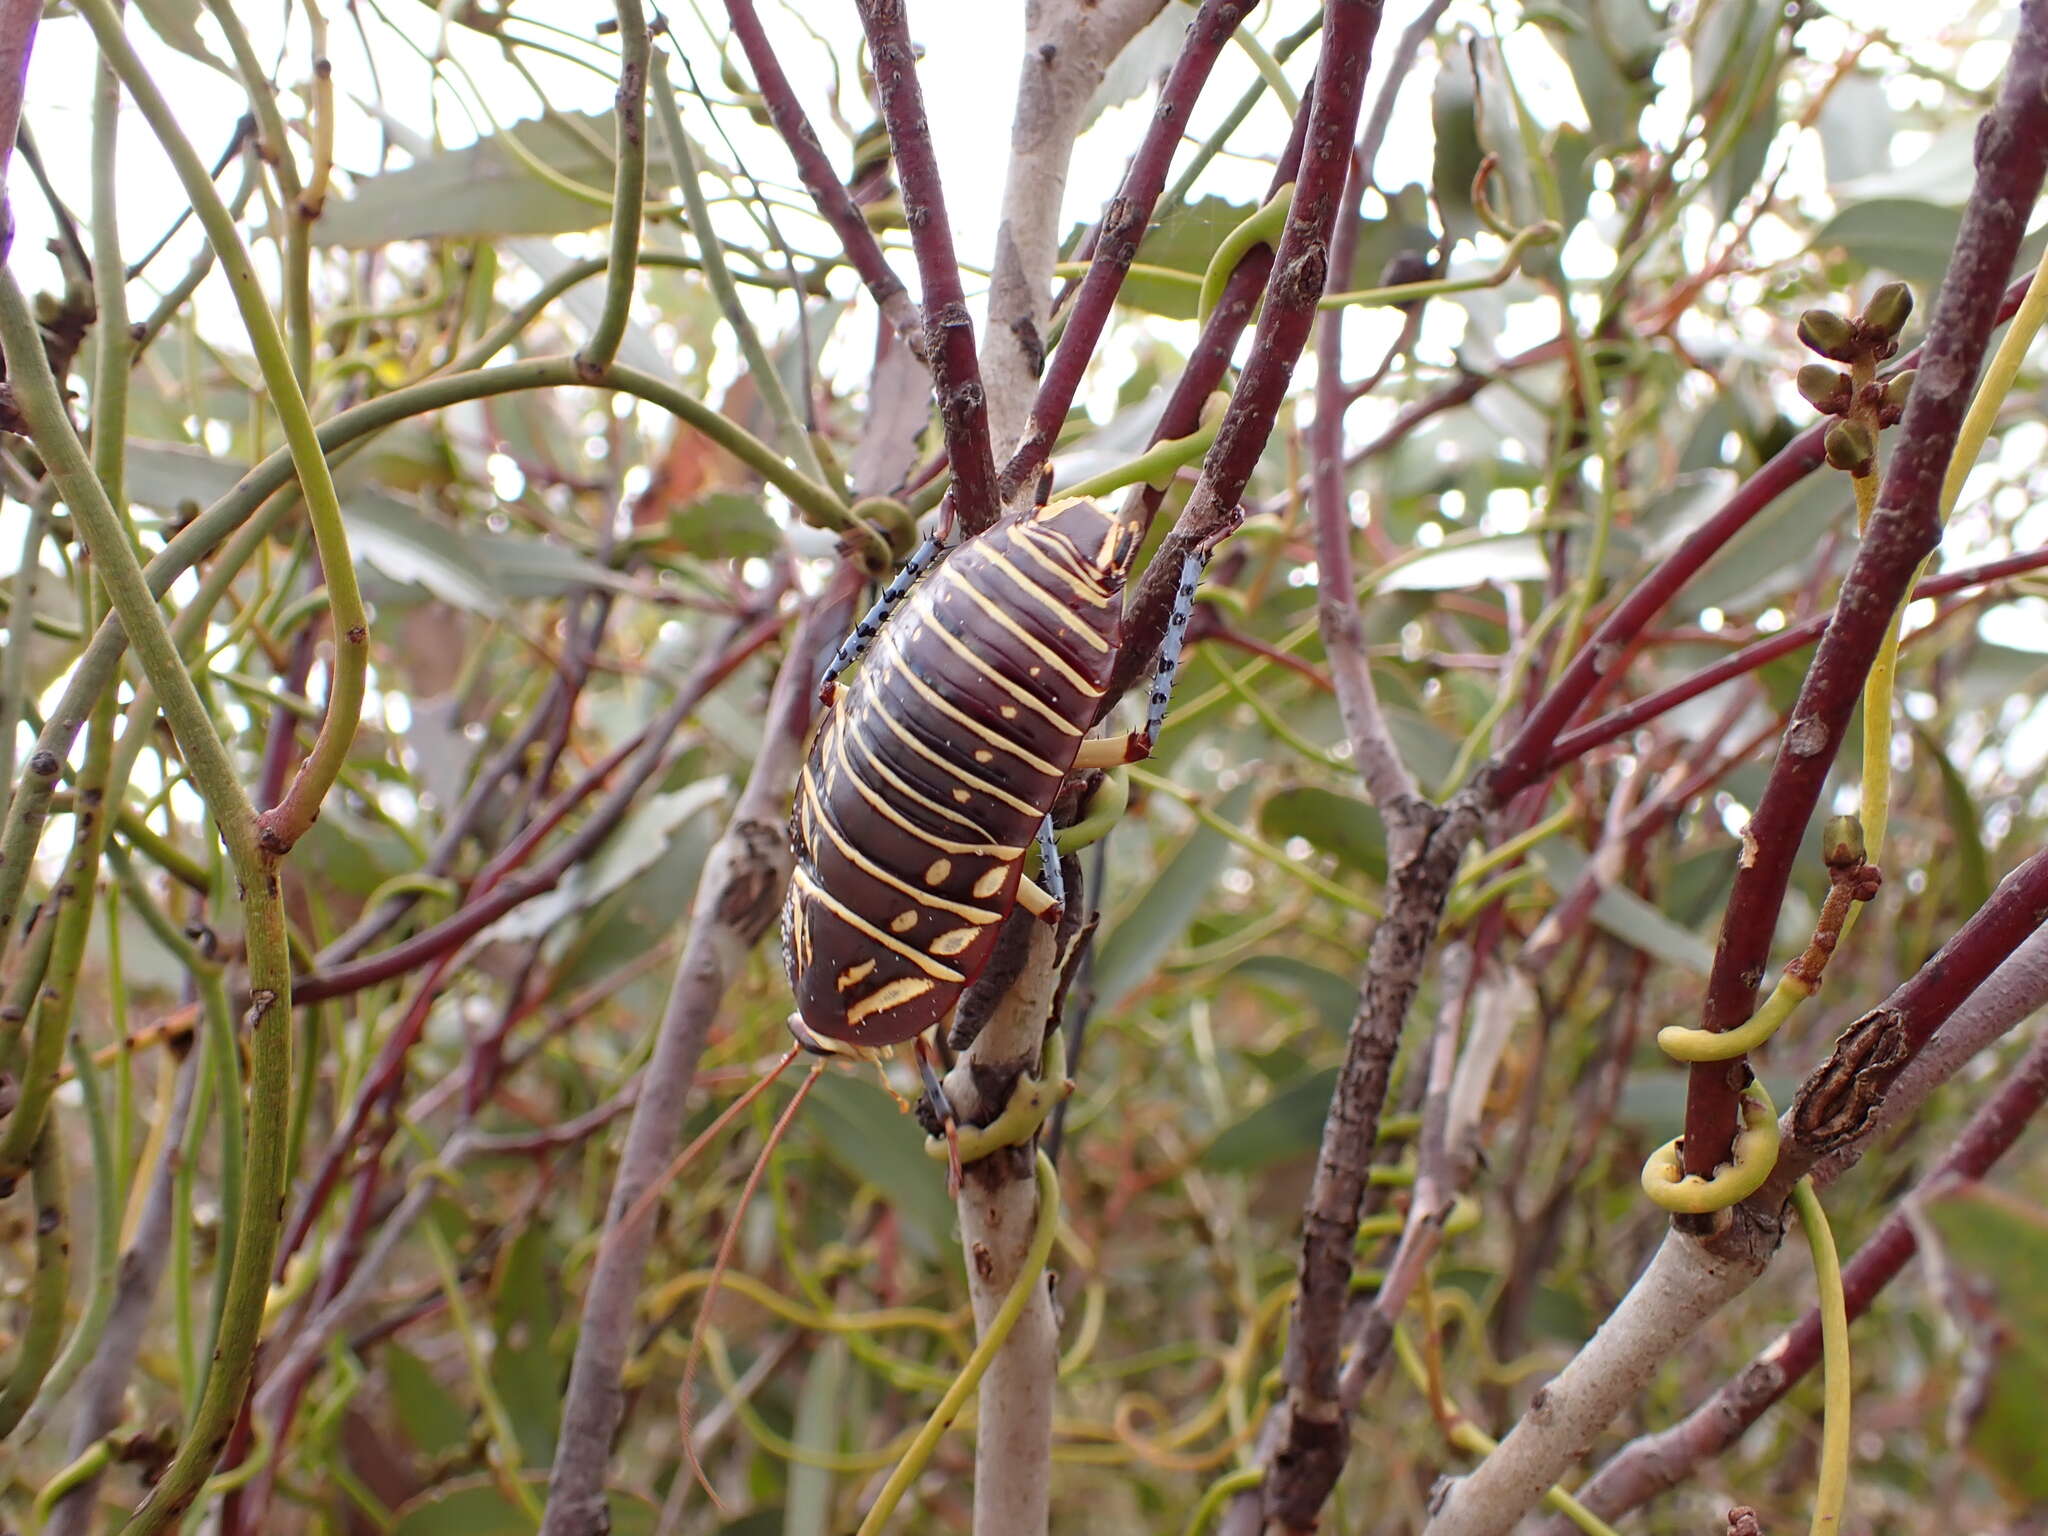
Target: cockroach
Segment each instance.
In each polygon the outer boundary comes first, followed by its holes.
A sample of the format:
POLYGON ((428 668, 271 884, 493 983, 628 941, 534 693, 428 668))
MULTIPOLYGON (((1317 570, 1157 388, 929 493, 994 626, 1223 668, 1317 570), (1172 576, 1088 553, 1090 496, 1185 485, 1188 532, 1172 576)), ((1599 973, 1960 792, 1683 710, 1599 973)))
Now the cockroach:
POLYGON ((1049 811, 1069 774, 1145 758, 1162 722, 1201 563, 1190 556, 1171 619, 1144 727, 1127 735, 1088 739, 1100 719, 1121 639, 1122 588, 1137 541, 1137 525, 1084 498, 1014 512, 943 559, 904 596, 894 584, 827 674, 826 698, 841 692, 833 679, 866 639, 875 646, 819 731, 798 785, 791 827, 795 869, 783 915, 784 957, 797 1008, 789 1027, 806 1050, 867 1052, 915 1040, 946 1017, 990 958, 1002 922, 1014 905, 1057 924, 1063 899, 1049 811), (1034 841, 1040 850, 1042 885, 1023 868, 1034 841))
MULTIPOLYGON (((783 957, 797 1008, 787 1022, 796 1042, 771 1071, 713 1123, 627 1215, 636 1221, 672 1175, 801 1053, 874 1057, 913 1041, 929 1101, 950 1138, 955 1127, 924 1034, 947 1018, 992 957, 1000 929, 1014 907, 1057 925, 1065 903, 1051 810, 1070 774, 1139 761, 1149 755, 1164 720, 1206 552, 1185 555, 1141 729, 1123 735, 1091 736, 1109 710, 1108 685, 1122 641, 1122 593, 1142 527, 1084 497, 1020 508, 951 550, 936 533, 921 544, 835 656, 820 686, 827 712, 798 781, 791 823, 794 870, 782 917, 783 957), (1040 878, 1024 869, 1035 845, 1040 878), (850 684, 837 680, 858 661, 850 684)), ((743 1206, 823 1059, 785 1109, 740 1197, 743 1206)), ((722 1274, 740 1224, 734 1217, 713 1267, 722 1274)), ((686 1401, 697 1348, 692 1341, 682 1392, 686 1401)))

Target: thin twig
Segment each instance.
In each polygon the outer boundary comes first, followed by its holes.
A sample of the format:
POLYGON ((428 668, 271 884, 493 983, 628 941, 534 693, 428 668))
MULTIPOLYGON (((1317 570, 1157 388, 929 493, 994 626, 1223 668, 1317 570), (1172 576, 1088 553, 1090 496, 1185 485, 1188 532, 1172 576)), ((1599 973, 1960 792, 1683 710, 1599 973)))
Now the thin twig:
POLYGON ((965 532, 972 536, 993 524, 1000 512, 990 437, 987 399, 981 378, 972 320, 967 308, 903 0, 856 0, 872 57, 878 97, 894 150, 905 212, 920 273, 925 355, 933 370, 933 385, 948 452, 955 510, 965 532))
POLYGON ((833 170, 762 27, 751 0, 726 0, 727 17, 755 75, 757 87, 772 121, 796 163, 798 174, 823 218, 839 237, 845 256, 866 285, 886 320, 917 357, 924 358, 925 334, 908 293, 887 262, 858 205, 833 170))

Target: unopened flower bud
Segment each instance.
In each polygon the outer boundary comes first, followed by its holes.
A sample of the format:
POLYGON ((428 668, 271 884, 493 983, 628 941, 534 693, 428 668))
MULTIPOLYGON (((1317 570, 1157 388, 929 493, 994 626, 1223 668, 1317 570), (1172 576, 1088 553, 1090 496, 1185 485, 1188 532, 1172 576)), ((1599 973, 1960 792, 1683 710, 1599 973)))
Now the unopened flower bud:
POLYGON ((1888 340, 1898 337, 1913 310, 1913 299, 1906 283, 1894 282, 1883 285, 1875 292, 1864 310, 1862 323, 1866 329, 1888 340))
POLYGON ((1824 437, 1824 451, 1827 463, 1860 479, 1874 470, 1876 447, 1874 438, 1868 427, 1861 422, 1844 418, 1831 423, 1824 437))
POLYGON ((1854 360, 1858 352, 1856 328, 1850 321, 1827 310, 1816 308, 1803 313, 1797 325, 1798 338, 1810 349, 1833 360, 1846 362, 1854 360))
POLYGON ((1851 407, 1854 391, 1848 375, 1824 364, 1816 363, 1802 366, 1796 375, 1796 386, 1803 397, 1821 413, 1829 415, 1844 415, 1851 407))
POLYGON ((1835 816, 1827 822, 1823 832, 1822 847, 1824 861, 1829 868, 1851 869, 1862 865, 1866 858, 1864 831, 1859 818, 1852 814, 1835 816))
POLYGON ((1902 415, 1915 379, 1915 369, 1905 369, 1894 375, 1884 383, 1882 403, 1886 413, 1895 412, 1902 415))

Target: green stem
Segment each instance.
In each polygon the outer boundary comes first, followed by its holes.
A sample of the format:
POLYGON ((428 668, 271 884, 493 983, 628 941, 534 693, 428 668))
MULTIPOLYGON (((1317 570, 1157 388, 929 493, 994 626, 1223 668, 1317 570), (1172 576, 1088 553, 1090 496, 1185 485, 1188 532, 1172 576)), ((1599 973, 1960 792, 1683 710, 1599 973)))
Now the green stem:
POLYGON ((268 163, 277 184, 283 227, 281 242, 287 329, 292 370, 302 388, 310 381, 312 359, 311 252, 305 194, 277 98, 248 35, 229 0, 206 0, 207 8, 223 32, 249 98, 263 152, 261 158, 268 163))
POLYGON ((1205 324, 1221 298, 1224 289, 1243 257, 1259 244, 1268 244, 1277 249, 1288 220, 1296 184, 1290 181, 1278 188, 1269 200, 1223 237, 1203 274, 1197 318, 1205 324))
POLYGON ((62 1155, 57 1134, 40 1135, 32 1152, 31 1171, 36 1237, 36 1262, 26 1323, 22 1330, 11 1373, 0 1393, 0 1440, 10 1435, 36 1396, 58 1348, 70 1281, 69 1222, 62 1155))
POLYGON ((649 31, 639 0, 616 0, 621 56, 616 102, 616 162, 607 284, 601 314, 577 360, 588 375, 596 375, 614 361, 625 333, 634 289, 646 184, 646 91, 650 53, 649 31))
MULTIPOLYGON (((80 657, 58 705, 47 720, 0 832, 0 924, 9 917, 20 899, 65 752, 81 718, 101 689, 118 673, 127 638, 119 623, 104 624, 80 657)), ((288 451, 277 451, 256 466, 229 492, 181 530, 150 563, 146 573, 148 593, 161 596, 177 578, 234 534, 228 553, 210 566, 199 597, 180 618, 181 634, 188 615, 203 629, 204 616, 290 505, 289 498, 265 508, 264 503, 293 479, 293 461, 288 451)), ((573 357, 556 355, 432 377, 365 402, 330 419, 319 428, 319 444, 330 454, 399 422, 468 401, 512 393, 587 383, 573 357)), ((709 407, 664 380, 616 364, 604 371, 599 384, 661 406, 756 470, 815 523, 841 532, 858 527, 833 492, 787 465, 769 447, 709 407)))
POLYGON ((1277 60, 1259 42, 1248 27, 1240 27, 1232 33, 1233 39, 1250 60, 1290 119, 1296 116, 1300 109, 1300 99, 1283 73, 1277 60))
POLYGON ((1265 1475, 1263 1467, 1254 1466, 1237 1470, 1218 1479, 1207 1488, 1191 1514, 1184 1531, 1184 1536, 1202 1536, 1227 1500, 1237 1493, 1260 1487, 1265 1475))
POLYGON ((1833 1536, 1839 1529, 1849 1480, 1852 1391, 1848 1317, 1839 1256, 1830 1227, 1810 1177, 1801 1178, 1793 1187, 1793 1201, 1808 1241, 1815 1271, 1823 1350, 1824 1415, 1818 1480, 1810 1536, 1833 1536))
POLYGON ((30 1529, 42 1529, 58 1504, 73 1491, 95 1481, 112 1465, 115 1435, 110 1434, 95 1441, 76 1458, 52 1476, 37 1493, 31 1506, 30 1529))
POLYGON ((856 1536, 879 1536, 908 1487, 923 1470, 943 1436, 975 1390, 983 1374, 1000 1351, 1043 1278, 1057 1232, 1060 1193, 1058 1180, 1051 1161, 1040 1151, 1036 1162, 1038 1203, 1037 1221, 1022 1267, 983 1336, 939 1404, 889 1476, 859 1528, 856 1536))
MULTIPOLYGON (((12 785, 15 767, 14 744, 17 726, 29 704, 30 663, 36 619, 36 598, 40 580, 41 549, 50 525, 50 496, 38 495, 29 505, 20 558, 13 579, 13 593, 9 608, 8 643, 4 660, 0 660, 0 767, 7 775, 0 785, 12 785)), ((4 955, 10 935, 12 903, 0 902, 0 955, 4 955)), ((0 870, 13 855, 13 850, 0 847, 0 870)))
MULTIPOLYGON (((89 1131, 94 1181, 94 1235, 86 1306, 45 1380, 30 1418, 32 1424, 45 1418, 50 1406, 58 1403, 96 1352, 115 1298, 122 1196, 122 1168, 115 1145, 114 1127, 102 1089, 100 1070, 81 1036, 74 1034, 68 1050, 89 1131)), ((114 1061, 110 1070, 126 1071, 125 1052, 114 1061)))
POLYGON ((330 674, 328 713, 313 748, 281 803, 264 817, 261 830, 267 846, 281 853, 311 824, 352 743, 360 714, 368 662, 367 617, 358 587, 335 486, 289 352, 259 284, 249 254, 207 168, 179 127, 170 105, 133 50, 111 0, 80 0, 79 9, 92 27, 102 51, 162 144, 223 267, 257 360, 271 408, 277 413, 302 490, 330 597, 336 653, 330 674))
MULTIPOLYGON (((178 1453, 126 1529, 130 1536, 153 1536, 181 1518, 209 1472, 239 1409, 258 1341, 282 1201, 283 1137, 291 1078, 289 1025, 290 965, 281 893, 274 865, 260 847, 255 816, 192 677, 186 671, 119 516, 92 471, 51 371, 32 312, 11 273, 0 270, 0 347, 24 422, 84 537, 115 613, 158 697, 190 774, 226 844, 242 897, 251 1002, 248 1018, 252 1055, 248 1152, 241 1239, 216 1348, 216 1367, 178 1453)), ((136 62, 105 0, 82 0, 96 27, 112 21, 116 68, 136 62)), ((333 488, 317 450, 312 456, 331 498, 333 488)), ((117 668, 117 663, 92 687, 95 697, 117 668)), ((163 100, 143 78, 158 107, 163 100)), ((135 76, 122 71, 136 94, 135 76)))
POLYGON ((451 1321, 460 1340, 495 1452, 493 1457, 500 1486, 512 1494, 530 1520, 537 1526, 543 1517, 543 1505, 522 1472, 520 1444, 503 1401, 493 1385, 489 1365, 479 1345, 484 1331, 472 1322, 454 1253, 436 1223, 431 1219, 421 1224, 449 1308, 451 1321))
POLYGON ((90 427, 94 469, 114 506, 125 509, 125 459, 128 398, 132 357, 126 299, 126 279, 119 238, 116 157, 121 83, 104 57, 96 67, 92 122, 92 209, 91 232, 96 309, 90 427))
POLYGON ((72 846, 56 895, 61 907, 56 918, 48 964, 34 1005, 28 1050, 20 1071, 17 1103, 0 1128, 0 1180, 12 1180, 27 1170, 39 1147, 76 1010, 78 984, 92 924, 97 876, 109 818, 105 813, 104 794, 111 768, 115 702, 110 688, 95 709, 73 822, 72 846))
POLYGON ((782 377, 769 358, 756 329, 741 302, 712 223, 710 209, 701 187, 695 148, 684 127, 668 75, 665 55, 656 49, 651 62, 655 109, 701 256, 703 273, 726 321, 734 331, 755 384, 793 458, 814 480, 830 483, 783 384, 782 377))
POLYGON ((53 899, 48 908, 38 913, 36 926, 19 960, 13 977, 0 1001, 0 1068, 15 1070, 14 1056, 27 1020, 35 1010, 35 1001, 50 960, 61 902, 53 899))
POLYGON ((1196 432, 1181 438, 1160 441, 1134 459, 1060 490, 1060 498, 1096 498, 1133 484, 1163 484, 1180 469, 1204 456, 1216 439, 1228 401, 1227 393, 1219 392, 1211 396, 1202 413, 1202 424, 1196 432))
POLYGON ((1516 230, 1494 270, 1476 277, 1432 280, 1328 294, 1317 303, 1320 309, 1335 309, 1348 306, 1365 307, 1406 304, 1431 298, 1475 291, 1501 286, 1518 271, 1527 250, 1556 242, 1561 236, 1559 224, 1546 220, 1516 230))

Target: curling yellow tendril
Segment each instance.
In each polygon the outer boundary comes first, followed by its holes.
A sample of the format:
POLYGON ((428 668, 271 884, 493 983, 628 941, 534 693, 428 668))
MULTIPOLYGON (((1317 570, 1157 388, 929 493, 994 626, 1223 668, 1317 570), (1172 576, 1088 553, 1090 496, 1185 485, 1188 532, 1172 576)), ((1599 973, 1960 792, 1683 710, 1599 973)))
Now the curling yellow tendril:
POLYGON ((1712 1176, 1686 1175, 1682 1165, 1682 1136, 1667 1143, 1648 1158, 1640 1178, 1646 1195, 1662 1208, 1675 1214, 1704 1215, 1733 1206, 1762 1187, 1776 1163, 1780 1140, 1775 1107, 1760 1081, 1753 1081, 1742 1095, 1743 1128, 1733 1140, 1730 1162, 1718 1168, 1712 1176))

